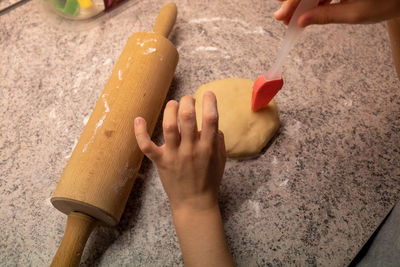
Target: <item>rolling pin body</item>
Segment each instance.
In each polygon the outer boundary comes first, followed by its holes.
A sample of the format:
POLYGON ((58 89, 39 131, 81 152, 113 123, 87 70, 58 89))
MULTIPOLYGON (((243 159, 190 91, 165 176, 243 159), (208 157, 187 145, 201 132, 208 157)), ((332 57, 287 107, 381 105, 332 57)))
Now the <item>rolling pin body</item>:
POLYGON ((88 226, 88 235, 84 238, 80 238, 73 235, 80 235, 79 231, 73 231, 81 222, 93 220, 108 225, 116 225, 119 221, 124 209, 142 160, 143 155, 138 147, 134 133, 134 119, 139 115, 148 121, 148 131, 152 134, 172 80, 178 60, 178 52, 172 43, 166 38, 171 30, 176 18, 176 5, 170 2, 162 8, 156 22, 152 33, 135 33, 129 39, 100 97, 61 177, 51 200, 52 204, 58 209, 68 215, 67 227, 62 243, 53 260, 53 266, 74 266, 80 259, 81 252, 78 248, 83 249, 92 228, 88 226), (69 218, 73 215, 80 214, 78 218, 69 218), (76 259, 71 259, 73 254, 76 259))
POLYGON ((73 211, 80 211, 110 225, 117 224, 123 211, 143 156, 137 145, 134 133, 134 119, 138 116, 145 118, 148 123, 150 133, 153 130, 170 85, 178 58, 177 51, 170 41, 155 33, 136 33, 130 37, 108 82, 99 99, 62 175, 51 201, 56 208, 67 214, 73 211))

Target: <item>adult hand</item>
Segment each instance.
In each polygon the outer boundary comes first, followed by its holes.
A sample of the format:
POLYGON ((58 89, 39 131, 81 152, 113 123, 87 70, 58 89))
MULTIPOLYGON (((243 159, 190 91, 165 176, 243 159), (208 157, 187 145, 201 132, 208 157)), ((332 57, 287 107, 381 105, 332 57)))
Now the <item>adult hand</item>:
MULTIPOLYGON (((330 0, 319 0, 318 6, 306 12, 299 17, 298 24, 301 27, 305 27, 312 24, 347 23, 351 24, 374 23, 398 17, 400 17, 400 0, 342 0, 334 3, 330 0)), ((281 8, 274 13, 275 18, 286 24, 288 24, 292 16, 300 1, 301 0, 278 0, 283 2, 281 8)))

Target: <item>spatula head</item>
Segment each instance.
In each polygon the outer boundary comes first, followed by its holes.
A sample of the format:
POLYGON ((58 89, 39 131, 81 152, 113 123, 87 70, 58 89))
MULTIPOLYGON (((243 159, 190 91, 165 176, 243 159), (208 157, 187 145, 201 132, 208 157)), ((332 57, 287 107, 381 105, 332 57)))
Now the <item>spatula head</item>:
POLYGON ((282 77, 273 79, 274 80, 265 80, 264 75, 260 75, 253 85, 252 98, 252 103, 251 107, 253 111, 256 111, 262 108, 267 106, 268 104, 283 86, 283 81, 282 77))

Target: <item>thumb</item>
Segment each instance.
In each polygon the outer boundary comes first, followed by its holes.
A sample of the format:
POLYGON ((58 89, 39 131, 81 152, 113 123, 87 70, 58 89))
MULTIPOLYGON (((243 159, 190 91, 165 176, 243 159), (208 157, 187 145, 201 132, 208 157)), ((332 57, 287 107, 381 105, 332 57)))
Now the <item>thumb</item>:
POLYGON ((137 142, 138 145, 141 150, 149 159, 153 161, 157 161, 160 158, 161 154, 160 148, 154 144, 151 140, 149 135, 147 132, 147 125, 146 121, 142 118, 141 117, 137 117, 134 122, 134 129, 137 142))
POLYGON ((305 27, 314 24, 344 23, 360 23, 362 19, 360 15, 362 14, 360 10, 354 2, 348 2, 344 3, 339 3, 319 6, 308 11, 299 17, 298 22, 299 27, 305 27))

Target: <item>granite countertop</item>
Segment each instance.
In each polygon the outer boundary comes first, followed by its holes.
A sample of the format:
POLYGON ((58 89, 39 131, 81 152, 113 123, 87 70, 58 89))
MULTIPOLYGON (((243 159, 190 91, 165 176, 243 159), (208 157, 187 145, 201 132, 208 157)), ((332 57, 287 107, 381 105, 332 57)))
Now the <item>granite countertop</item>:
MULTIPOLYGON (((311 26, 304 34, 288 60, 284 70, 285 86, 276 98, 282 123, 281 129, 261 156, 251 160, 228 160, 221 189, 221 205, 228 242, 238 266, 295 265, 343 266, 348 264, 371 235, 400 196, 400 84, 393 65, 385 24, 353 26, 349 25, 311 26)), ((66 216, 51 206, 49 200, 66 163, 128 37, 134 32, 151 29, 158 10, 164 1, 146 0, 130 2, 94 23, 76 30, 66 27, 54 26, 37 7, 37 2, 32 1, 0 16, 0 115, 0 201, 2 205, 0 219, 0 256, 4 265, 45 266, 50 263, 64 232, 66 216)), ((280 2, 263 0, 205 1, 176 0, 179 14, 171 39, 179 50, 180 60, 168 99, 178 99, 187 94, 193 94, 200 85, 216 79, 235 77, 254 79, 274 61, 285 27, 271 17, 280 2)), ((101 265, 162 266, 182 266, 182 260, 166 196, 153 165, 145 159, 120 224, 116 228, 98 227, 90 237, 82 258, 83 266, 101 265)), ((159 126, 154 135, 154 140, 161 141, 159 126)))

